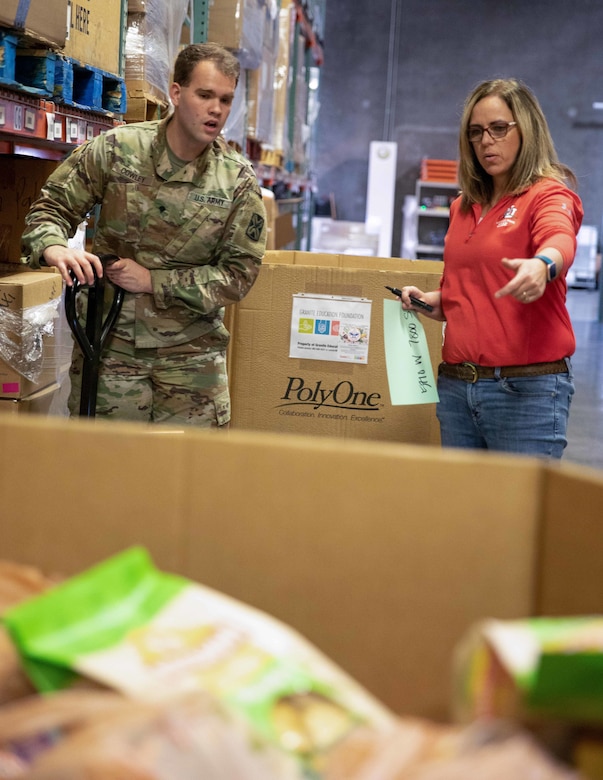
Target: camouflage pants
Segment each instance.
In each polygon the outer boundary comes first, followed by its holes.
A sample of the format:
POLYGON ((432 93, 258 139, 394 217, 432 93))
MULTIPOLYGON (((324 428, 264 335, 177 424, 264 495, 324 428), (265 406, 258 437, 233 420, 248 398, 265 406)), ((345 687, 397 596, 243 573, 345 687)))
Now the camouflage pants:
MULTIPOLYGON (((109 342, 103 353, 99 373, 96 412, 97 417, 134 421, 227 428, 230 420, 230 401, 226 363, 226 347, 223 336, 215 338, 213 344, 211 336, 176 347, 152 349, 136 349, 133 344, 114 337, 109 342)), ((76 347, 70 373, 71 389, 68 405, 72 416, 79 413, 82 384, 83 357, 76 347)))

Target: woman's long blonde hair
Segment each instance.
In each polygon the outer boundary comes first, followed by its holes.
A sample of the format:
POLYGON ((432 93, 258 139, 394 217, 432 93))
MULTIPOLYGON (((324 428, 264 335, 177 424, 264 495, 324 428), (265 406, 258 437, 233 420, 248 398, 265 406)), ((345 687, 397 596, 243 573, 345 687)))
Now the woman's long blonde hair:
POLYGON ((459 182, 461 190, 461 208, 466 211, 474 203, 484 204, 490 202, 494 190, 492 177, 479 164, 473 146, 468 138, 468 128, 474 107, 482 99, 495 95, 502 99, 510 109, 521 139, 519 152, 511 170, 507 190, 507 194, 520 194, 541 178, 552 178, 576 188, 577 180, 571 169, 559 162, 546 119, 537 99, 526 85, 516 79, 496 79, 483 82, 477 86, 465 101, 460 127, 459 146, 459 182))

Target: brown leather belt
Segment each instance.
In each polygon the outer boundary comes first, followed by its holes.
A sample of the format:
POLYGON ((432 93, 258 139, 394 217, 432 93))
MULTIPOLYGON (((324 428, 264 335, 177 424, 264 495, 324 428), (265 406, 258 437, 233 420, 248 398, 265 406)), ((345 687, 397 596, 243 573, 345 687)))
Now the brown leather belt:
POLYGON ((469 362, 457 364, 440 363, 438 373, 447 377, 457 378, 469 383, 474 383, 481 379, 494 379, 500 377, 511 377, 534 376, 562 373, 568 373, 567 362, 563 359, 558 361, 515 366, 490 367, 473 364, 469 362))

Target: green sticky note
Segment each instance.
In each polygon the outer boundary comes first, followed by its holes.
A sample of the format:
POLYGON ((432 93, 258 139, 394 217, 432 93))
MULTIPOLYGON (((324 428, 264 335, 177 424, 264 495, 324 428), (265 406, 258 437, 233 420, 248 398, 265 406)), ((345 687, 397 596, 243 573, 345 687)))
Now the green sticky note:
POLYGON ((403 310, 399 301, 384 299, 384 335, 387 375, 392 405, 402 405, 435 403, 439 400, 425 333, 422 325, 415 313, 403 310))

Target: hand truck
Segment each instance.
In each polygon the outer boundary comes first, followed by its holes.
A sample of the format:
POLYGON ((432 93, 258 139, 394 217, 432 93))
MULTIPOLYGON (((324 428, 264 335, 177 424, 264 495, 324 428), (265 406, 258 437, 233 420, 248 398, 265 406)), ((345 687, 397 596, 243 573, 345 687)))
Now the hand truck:
MULTIPOLYGON (((113 300, 105 318, 103 320, 106 288, 108 287, 104 276, 99 278, 95 271, 95 281, 93 285, 81 285, 71 270, 72 286, 65 287, 65 310, 68 323, 84 358, 82 376, 79 416, 84 417, 95 418, 100 364, 100 358, 110 332, 116 321, 121 309, 125 292, 121 287, 114 286, 113 300), (79 291, 88 287, 85 327, 81 324, 76 311, 76 299, 79 291)), ((107 254, 98 256, 104 268, 119 258, 115 255, 107 254)))

